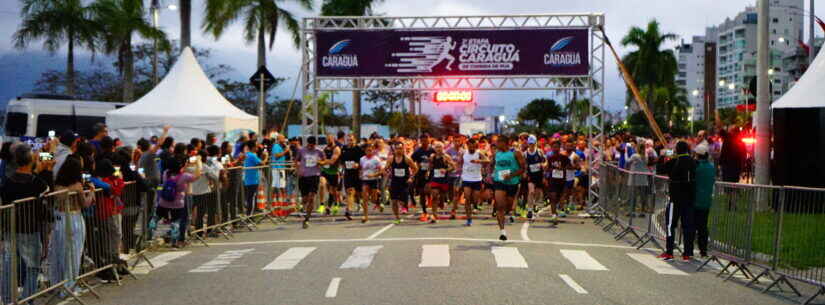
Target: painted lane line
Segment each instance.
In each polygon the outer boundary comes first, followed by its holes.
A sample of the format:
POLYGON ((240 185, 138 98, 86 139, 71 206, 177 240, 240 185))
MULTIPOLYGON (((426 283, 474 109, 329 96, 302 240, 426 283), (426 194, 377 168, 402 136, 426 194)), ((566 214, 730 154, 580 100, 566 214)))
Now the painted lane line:
POLYGON ((368 268, 378 252, 384 246, 378 245, 380 246, 364 246, 356 247, 351 255, 340 267, 340 269, 361 269, 368 268))
POLYGON ((442 245, 422 245, 422 253, 421 262, 418 267, 450 267, 450 260, 449 245, 444 244, 442 245))
POLYGON ((607 271, 608 269, 596 260, 585 251, 581 250, 570 250, 562 249, 560 251, 563 257, 564 257, 574 265, 576 269, 580 270, 601 271, 607 271))
POLYGON ((672 265, 660 260, 653 256, 649 254, 633 253, 627 253, 627 255, 643 265, 651 269, 659 274, 672 275, 688 275, 688 274, 678 269, 672 265))
POLYGON ((189 271, 191 273, 202 273, 217 272, 222 270, 229 266, 236 260, 248 253, 254 251, 254 249, 245 249, 243 250, 235 250, 227 251, 219 255, 211 261, 207 262, 196 268, 189 271))
POLYGON ((337 277, 332 279, 326 291, 325 296, 327 298, 333 298, 337 296, 338 289, 341 281, 341 277, 337 277))
POLYGON ((144 260, 135 266, 134 270, 130 271, 134 274, 149 274, 152 270, 160 268, 166 265, 171 261, 184 256, 191 254, 191 251, 178 251, 174 252, 169 252, 163 253, 149 259, 154 267, 153 268, 147 264, 144 260))
POLYGON ((559 274, 559 277, 570 287, 576 292, 579 294, 587 294, 589 293, 569 276, 570 275, 564 274, 559 274))
POLYGON ((291 270, 312 252, 318 248, 314 247, 293 247, 284 252, 273 261, 269 264, 260 270, 291 270))
POLYGON ((378 231, 374 233, 367 238, 367 240, 373 240, 383 233, 388 230, 394 226, 394 224, 389 224, 378 231))
POLYGON ((494 256, 496 261, 497 267, 502 268, 529 268, 524 258, 520 253, 517 248, 513 247, 492 247, 492 252, 494 256))
POLYGON ((529 226, 529 222, 525 222, 522 227, 520 232, 522 240, 526 241, 530 241, 530 239, 527 234, 529 226))
MULTIPOLYGON (((260 241, 240 242, 210 243, 210 246, 243 246, 254 245, 277 244, 304 243, 321 243, 344 242, 348 243, 359 242, 371 242, 380 241, 385 242, 398 241, 402 242, 411 241, 456 241, 477 242, 488 243, 492 242, 496 243, 501 242, 497 239, 460 238, 442 237, 422 237, 418 238, 377 238, 372 240, 362 239, 320 239, 298 240, 276 240, 260 241)), ((635 247, 629 246, 602 244, 584 243, 545 241, 538 241, 508 240, 507 243, 541 244, 548 245, 603 248, 620 249, 637 250, 635 247)), ((661 249, 653 248, 644 248, 640 250, 657 251, 661 249)))

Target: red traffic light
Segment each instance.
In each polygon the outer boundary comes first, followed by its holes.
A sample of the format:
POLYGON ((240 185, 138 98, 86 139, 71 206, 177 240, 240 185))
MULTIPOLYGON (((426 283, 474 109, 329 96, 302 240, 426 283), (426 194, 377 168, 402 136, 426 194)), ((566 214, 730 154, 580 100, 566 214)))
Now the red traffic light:
POLYGON ((472 91, 456 90, 452 90, 450 91, 439 91, 433 96, 434 102, 473 102, 473 96, 472 91))

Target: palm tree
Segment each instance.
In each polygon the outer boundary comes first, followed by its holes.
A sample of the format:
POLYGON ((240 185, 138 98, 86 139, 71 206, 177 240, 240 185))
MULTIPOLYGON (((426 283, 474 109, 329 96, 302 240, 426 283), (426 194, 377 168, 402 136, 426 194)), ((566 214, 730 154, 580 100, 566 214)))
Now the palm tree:
MULTIPOLYGON (((677 35, 670 33, 661 33, 660 28, 660 24, 654 19, 648 23, 646 30, 633 26, 626 36, 621 40, 621 44, 626 47, 631 45, 637 49, 622 57, 622 60, 639 87, 651 86, 664 87, 675 87, 675 76, 678 71, 676 58, 672 50, 660 50, 665 42, 677 39, 677 35)), ((652 99, 653 91, 649 91, 646 97, 648 100, 652 99)), ((629 104, 632 96, 628 95, 627 103, 629 104)))
MULTIPOLYGON (((384 0, 324 0, 321 10, 321 15, 326 16, 368 16, 373 15, 373 6, 384 0)), ((352 91, 353 111, 353 118, 352 123, 353 127, 353 131, 356 135, 360 135, 362 105, 361 104, 361 91, 352 91)), ((364 83, 360 80, 355 81, 356 86, 360 86, 364 83)))
MULTIPOLYGON (((269 49, 273 46, 279 25, 285 25, 292 36, 293 41, 296 48, 300 46, 300 27, 297 20, 291 13, 278 5, 287 0, 206 0, 205 17, 202 25, 204 32, 211 34, 217 39, 223 34, 227 27, 239 19, 243 19, 244 27, 244 38, 247 43, 251 43, 257 39, 258 53, 258 67, 266 65, 266 35, 269 34, 269 49)), ((313 0, 291 0, 306 9, 312 10, 313 0)))
POLYGON ((171 47, 164 32, 153 27, 150 20, 145 17, 143 0, 97 0, 91 7, 98 22, 102 25, 103 32, 103 49, 106 54, 116 54, 118 59, 118 67, 123 79, 123 102, 134 102, 134 58, 132 43, 135 35, 147 40, 157 40, 160 48, 166 51, 171 47))
POLYGON ((56 52, 62 45, 67 44, 66 93, 73 96, 76 90, 75 85, 75 76, 74 57, 75 47, 83 47, 95 53, 97 47, 96 39, 100 29, 92 18, 90 9, 79 0, 23 0, 21 9, 22 23, 14 34, 13 39, 16 48, 25 49, 31 41, 43 39, 43 47, 51 53, 56 52))

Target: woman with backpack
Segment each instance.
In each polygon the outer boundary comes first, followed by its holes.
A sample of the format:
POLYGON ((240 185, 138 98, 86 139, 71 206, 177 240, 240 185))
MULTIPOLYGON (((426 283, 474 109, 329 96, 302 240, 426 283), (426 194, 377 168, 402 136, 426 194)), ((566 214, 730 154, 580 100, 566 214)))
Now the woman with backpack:
POLYGON ((176 155, 167 160, 167 168, 163 175, 163 182, 161 190, 159 194, 158 206, 156 210, 156 217, 166 219, 173 223, 173 231, 171 243, 175 247, 180 247, 185 246, 185 237, 186 231, 184 218, 187 217, 187 213, 184 198, 189 185, 200 177, 202 168, 200 158, 189 159, 184 155, 176 155), (194 166, 195 170, 193 174, 183 172, 183 168, 190 165, 194 166), (174 229, 176 224, 179 226, 178 232, 174 229))

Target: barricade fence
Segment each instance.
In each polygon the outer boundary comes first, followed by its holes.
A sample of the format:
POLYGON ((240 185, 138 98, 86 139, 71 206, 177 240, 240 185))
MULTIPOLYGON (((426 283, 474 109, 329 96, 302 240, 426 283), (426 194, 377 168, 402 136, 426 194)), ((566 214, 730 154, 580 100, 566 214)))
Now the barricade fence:
POLYGON ((673 217, 667 177, 658 176, 650 172, 632 172, 607 164, 603 170, 603 180, 600 204, 604 218, 600 223, 605 231, 611 231, 616 235, 616 239, 629 238, 640 248, 651 243, 664 251, 663 243, 671 233, 677 242, 677 250, 681 252, 684 238, 682 227, 689 226, 700 249, 707 248, 708 255, 699 269, 714 261, 723 267, 719 275, 727 275, 727 281, 739 272, 750 280, 747 285, 752 285, 767 277, 771 283, 763 289, 768 291, 780 284, 790 287, 795 294, 802 296, 790 280, 794 280, 816 286, 818 291, 805 300, 805 304, 812 302, 817 296, 825 294, 825 242, 821 241, 825 233, 825 189, 757 185, 716 182, 709 211, 694 209, 688 224, 679 223, 679 229, 669 232, 668 227, 673 217))

